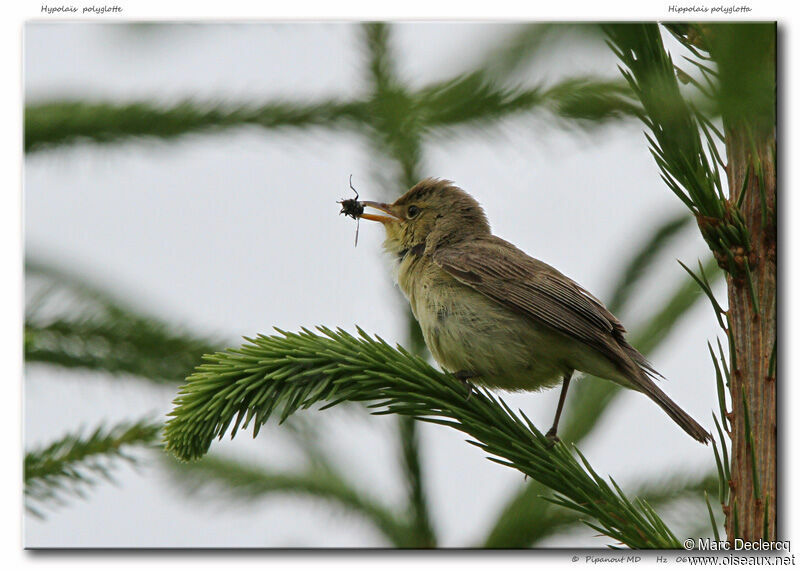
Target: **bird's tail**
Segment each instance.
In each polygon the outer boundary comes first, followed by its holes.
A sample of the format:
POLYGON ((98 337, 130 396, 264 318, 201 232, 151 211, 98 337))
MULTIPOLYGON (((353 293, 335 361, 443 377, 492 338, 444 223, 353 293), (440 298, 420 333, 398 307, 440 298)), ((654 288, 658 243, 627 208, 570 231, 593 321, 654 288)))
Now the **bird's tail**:
POLYGON ((643 391, 653 400, 686 432, 695 439, 702 443, 707 444, 711 436, 703 427, 673 401, 654 383, 651 380, 649 390, 643 391))
POLYGON ((706 430, 687 413, 682 409, 657 386, 651 377, 660 376, 640 353, 629 346, 628 356, 634 361, 636 369, 636 379, 635 388, 649 397, 655 402, 688 434, 698 441, 705 444, 712 438, 710 433, 706 430))

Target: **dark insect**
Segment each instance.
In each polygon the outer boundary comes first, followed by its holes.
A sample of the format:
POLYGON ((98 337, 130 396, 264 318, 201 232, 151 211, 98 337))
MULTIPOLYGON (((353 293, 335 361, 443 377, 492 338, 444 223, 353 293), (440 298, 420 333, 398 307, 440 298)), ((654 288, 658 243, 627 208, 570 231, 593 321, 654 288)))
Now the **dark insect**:
POLYGON ((352 175, 351 173, 349 185, 356 195, 354 199, 344 199, 336 202, 342 206, 340 213, 358 220, 354 246, 357 246, 360 223, 360 217, 364 211, 364 207, 358 199, 359 195, 358 191, 352 186, 352 175))
POLYGON ((350 183, 349 185, 356 195, 355 199, 344 199, 336 202, 343 205, 340 211, 340 214, 344 214, 353 218, 354 219, 358 219, 363 214, 364 206, 358 201, 359 194, 352 184, 352 175, 350 175, 350 183))

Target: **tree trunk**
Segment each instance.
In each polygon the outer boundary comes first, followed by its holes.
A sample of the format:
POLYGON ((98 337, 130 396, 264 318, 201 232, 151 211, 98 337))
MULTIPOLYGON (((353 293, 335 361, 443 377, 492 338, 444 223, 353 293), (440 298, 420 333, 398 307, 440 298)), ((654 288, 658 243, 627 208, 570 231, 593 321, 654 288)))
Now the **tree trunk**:
POLYGON ((732 438, 730 498, 725 508, 727 537, 732 543, 734 538, 776 540, 776 439, 777 435, 776 382, 776 192, 775 129, 752 132, 743 125, 726 128, 726 143, 728 158, 727 172, 732 204, 736 203, 741 192, 745 192, 740 209, 750 236, 750 251, 741 250, 742 264, 727 276, 729 333, 732 343, 730 388, 732 403, 732 438))

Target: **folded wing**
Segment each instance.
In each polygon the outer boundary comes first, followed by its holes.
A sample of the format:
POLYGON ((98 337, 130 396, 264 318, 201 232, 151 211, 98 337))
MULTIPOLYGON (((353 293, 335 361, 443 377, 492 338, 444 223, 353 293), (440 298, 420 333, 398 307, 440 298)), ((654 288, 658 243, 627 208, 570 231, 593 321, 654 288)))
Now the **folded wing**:
POLYGON ((625 359, 624 354, 617 345, 624 340, 625 329, 617 319, 593 296, 579 285, 548 265, 531 257, 504 240, 493 236, 470 241, 468 245, 456 245, 437 249, 432 260, 454 278, 516 312, 597 349, 613 360, 625 359))

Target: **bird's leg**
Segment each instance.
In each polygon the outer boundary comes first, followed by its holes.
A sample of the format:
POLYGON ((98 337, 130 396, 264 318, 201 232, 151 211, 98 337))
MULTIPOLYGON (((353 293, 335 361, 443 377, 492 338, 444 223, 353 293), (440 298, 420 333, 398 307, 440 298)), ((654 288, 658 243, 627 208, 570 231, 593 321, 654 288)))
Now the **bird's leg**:
POLYGON ((461 370, 452 374, 465 385, 467 392, 466 399, 468 400, 472 393, 475 388, 473 384, 468 380, 473 377, 476 376, 473 372, 465 370, 461 370))
POLYGON ((564 376, 561 391, 553 424, 545 436, 554 444, 560 441, 557 435, 557 429, 559 421, 573 372, 571 371, 564 376))

